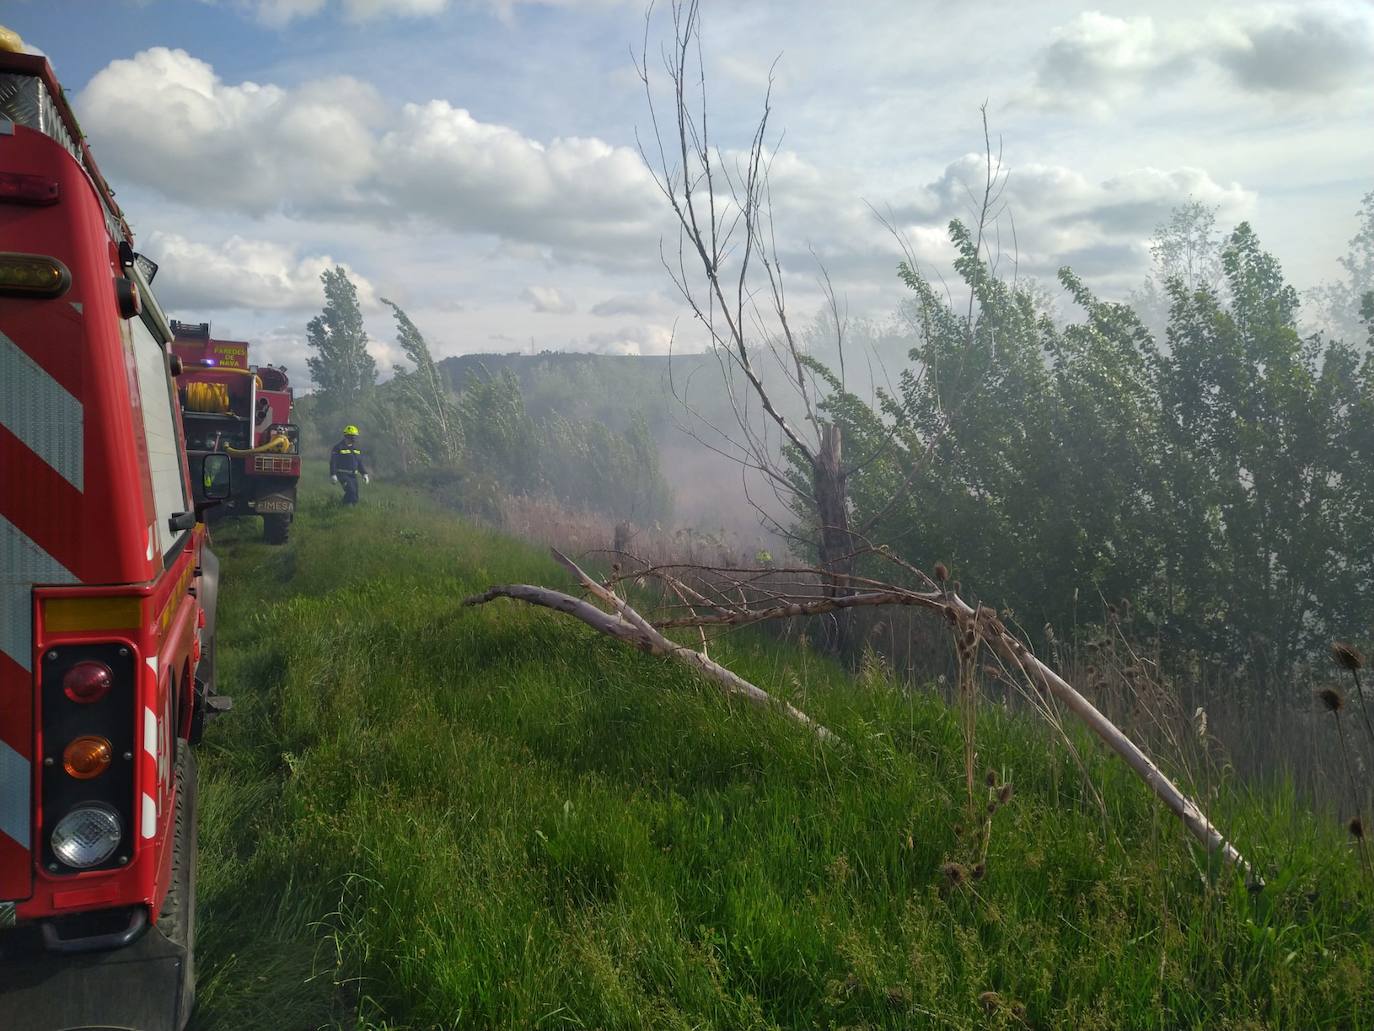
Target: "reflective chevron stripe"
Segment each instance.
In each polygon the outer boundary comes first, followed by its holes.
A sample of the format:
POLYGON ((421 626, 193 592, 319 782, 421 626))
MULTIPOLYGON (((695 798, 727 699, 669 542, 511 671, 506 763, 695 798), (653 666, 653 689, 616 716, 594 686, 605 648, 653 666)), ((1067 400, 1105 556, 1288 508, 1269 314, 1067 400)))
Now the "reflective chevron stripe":
POLYGON ((0 331, 0 423, 79 491, 84 488, 83 438, 84 411, 81 402, 67 391, 4 333, 0 331))
MULTIPOLYGON (((0 899, 26 898, 30 883, 32 804, 32 715, 33 589, 36 585, 72 585, 80 582, 74 573, 10 519, 24 523, 21 506, 13 510, 0 509, 0 654, 0 709, 12 717, 0 731, 0 899)), ((78 492, 84 491, 84 404, 6 334, 0 331, 0 421, 13 456, 14 441, 78 492)), ((27 488, 18 471, 7 469, 2 498, 18 497, 27 488)), ((41 467, 28 462, 31 471, 41 467)))
POLYGON ((0 740, 0 833, 7 835, 23 848, 28 850, 30 837, 31 771, 29 760, 0 740))
POLYGON ((4 517, 0 514, 0 649, 26 671, 31 671, 32 635, 32 589, 34 584, 55 585, 71 585, 79 582, 75 576, 4 517))

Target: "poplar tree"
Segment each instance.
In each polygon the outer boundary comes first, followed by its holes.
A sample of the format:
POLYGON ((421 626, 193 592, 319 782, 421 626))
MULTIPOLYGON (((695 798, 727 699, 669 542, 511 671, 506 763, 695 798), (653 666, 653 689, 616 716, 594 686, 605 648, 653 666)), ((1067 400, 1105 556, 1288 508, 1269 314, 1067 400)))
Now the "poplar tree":
POLYGON ((337 266, 320 274, 325 296, 324 311, 311 320, 307 328, 308 344, 315 353, 308 360, 308 367, 326 409, 338 410, 357 403, 370 393, 376 381, 375 361, 367 350, 367 335, 365 331, 356 288, 342 267, 337 266))

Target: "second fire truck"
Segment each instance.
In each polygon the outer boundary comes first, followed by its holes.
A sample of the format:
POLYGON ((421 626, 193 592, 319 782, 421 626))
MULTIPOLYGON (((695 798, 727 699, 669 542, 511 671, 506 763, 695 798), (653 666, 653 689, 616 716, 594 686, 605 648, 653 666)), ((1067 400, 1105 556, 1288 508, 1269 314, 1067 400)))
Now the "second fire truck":
POLYGON ((172 321, 173 350, 181 364, 178 392, 187 449, 193 463, 209 453, 228 453, 234 465, 234 495, 211 513, 213 518, 236 515, 260 515, 263 519, 265 541, 275 544, 286 543, 295 509, 297 486, 301 470, 297 427, 291 420, 293 393, 284 367, 248 364, 249 343, 212 338, 209 324, 172 321))

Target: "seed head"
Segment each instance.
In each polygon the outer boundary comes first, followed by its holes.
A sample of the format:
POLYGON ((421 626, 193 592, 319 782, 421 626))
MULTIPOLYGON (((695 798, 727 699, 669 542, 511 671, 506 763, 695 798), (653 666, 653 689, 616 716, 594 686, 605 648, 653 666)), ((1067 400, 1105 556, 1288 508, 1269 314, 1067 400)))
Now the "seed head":
POLYGON ((1351 835, 1358 840, 1363 840, 1365 835, 1362 818, 1358 815, 1350 819, 1348 825, 1348 829, 1351 835))
POLYGON ((1009 782, 1002 785, 998 792, 997 798, 999 803, 1004 805, 1010 801, 1014 793, 1014 785, 1009 782))
POLYGON ((941 583, 945 583, 949 577, 949 571, 947 566, 942 562, 937 562, 934 567, 934 572, 936 580, 941 583))
POLYGON ((966 870, 961 864, 954 862, 946 862, 941 868, 942 873, 949 884, 955 886, 962 884, 966 877, 966 870))
POLYGON ((1011 1005, 1011 1013, 1013 1017, 1019 1021, 1024 1021, 1027 1011, 1026 1005, 1018 1000, 1011 1005))
POLYGON ((1317 695, 1327 711, 1334 712, 1338 712, 1343 708, 1344 702, 1343 697, 1339 691, 1333 688, 1325 688, 1317 695))
POLYGON ((1364 660, 1360 651, 1350 644, 1340 641, 1333 641, 1330 648, 1333 659, 1337 665, 1344 669, 1352 672, 1357 671, 1363 667, 1364 660))
POLYGON ((986 810, 989 815, 991 815, 995 813, 998 807, 998 803, 993 801, 989 801, 986 806, 986 810))
POLYGON ((1000 995, 994 991, 985 991, 979 995, 978 1000, 986 1013, 990 1015, 995 1013, 1000 1009, 1002 1001, 1000 995))
POLYGON ((986 864, 980 861, 972 867, 970 872, 973 880, 978 881, 982 880, 986 874, 986 864))
POLYGON ((995 770, 989 769, 985 775, 985 782, 990 787, 996 787, 998 782, 998 777, 995 770))

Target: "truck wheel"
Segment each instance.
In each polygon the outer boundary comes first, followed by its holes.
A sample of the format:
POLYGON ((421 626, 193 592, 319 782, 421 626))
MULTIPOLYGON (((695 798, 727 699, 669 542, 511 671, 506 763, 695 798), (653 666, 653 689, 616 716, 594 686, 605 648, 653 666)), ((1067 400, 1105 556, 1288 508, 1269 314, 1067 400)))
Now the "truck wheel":
POLYGON ((185 1028, 195 1002, 195 975, 194 952, 197 849, 197 765, 194 750, 183 740, 178 743, 176 763, 177 802, 175 807, 174 848, 171 882, 156 924, 168 939, 185 949, 185 963, 182 975, 179 1004, 177 1009, 179 1026, 185 1028))
POLYGON ((284 544, 288 542, 291 517, 287 515, 264 515, 264 541, 269 544, 278 545, 284 544))

